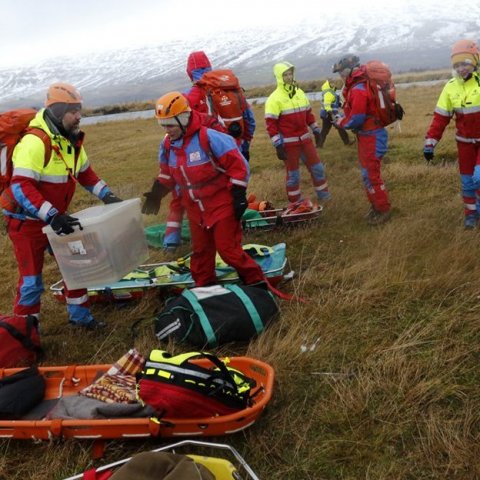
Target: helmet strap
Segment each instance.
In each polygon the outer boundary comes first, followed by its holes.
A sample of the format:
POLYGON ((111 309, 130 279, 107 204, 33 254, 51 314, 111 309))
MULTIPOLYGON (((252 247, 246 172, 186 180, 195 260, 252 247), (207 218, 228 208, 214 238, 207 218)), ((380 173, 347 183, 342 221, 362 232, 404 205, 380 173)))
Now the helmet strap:
POLYGON ((182 136, 186 134, 186 129, 181 123, 178 118, 178 116, 176 116, 174 117, 178 125, 182 131, 182 136))

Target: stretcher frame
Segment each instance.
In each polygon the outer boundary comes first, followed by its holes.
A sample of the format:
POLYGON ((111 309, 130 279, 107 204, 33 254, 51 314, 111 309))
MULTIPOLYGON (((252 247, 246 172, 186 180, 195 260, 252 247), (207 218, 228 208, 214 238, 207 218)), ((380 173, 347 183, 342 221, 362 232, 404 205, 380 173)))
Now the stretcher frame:
POLYGON ((242 227, 245 233, 256 231, 266 231, 285 228, 292 228, 305 225, 305 226, 318 220, 323 210, 323 206, 318 205, 311 211, 307 212, 286 214, 288 208, 267 210, 260 212, 261 217, 244 220, 242 222, 242 227))
MULTIPOLYGON (((164 265, 172 269, 172 277, 168 282, 160 281, 158 278, 122 280, 108 285, 92 287, 87 288, 90 301, 94 303, 104 303, 109 301, 118 302, 134 300, 140 299, 148 290, 160 288, 181 289, 194 287, 194 283, 191 277, 187 280, 180 274, 176 275, 173 266, 174 262, 162 262, 158 263, 141 265, 135 270, 147 272, 164 265)), ((264 274, 272 285, 277 285, 283 278, 284 271, 287 264, 287 259, 285 255, 283 261, 279 264, 272 268, 264 270, 264 274)), ((238 283, 240 280, 237 273, 231 269, 227 271, 217 268, 218 284, 238 283)), ((49 290, 53 293, 55 299, 63 303, 65 302, 63 290, 63 278, 50 286, 49 290)), ((272 249, 279 248, 286 248, 284 243, 280 243, 273 246, 272 249)))
MULTIPOLYGON (((232 414, 209 418, 191 419, 163 418, 159 420, 152 418, 88 419, 0 420, 0 438, 30 440, 50 440, 54 438, 99 440, 106 439, 121 439, 148 437, 209 436, 219 436, 235 433, 249 427, 256 421, 271 398, 273 389, 274 369, 266 363, 249 357, 230 357, 229 366, 237 369, 255 380, 257 384, 253 392, 253 405, 232 414)), ((75 395, 82 389, 93 382, 99 375, 108 371, 110 364, 100 365, 81 365, 38 367, 46 381, 45 400, 53 399, 68 395, 75 395)), ((21 370, 21 367, 12 369, 0 369, 0 378, 11 375, 21 370)), ((195 359, 191 361, 207 368, 210 366, 208 359, 195 359)))
MULTIPOLYGON (((230 479, 234 480, 238 478, 254 480, 260 480, 253 470, 235 448, 227 444, 208 442, 193 440, 185 440, 151 450, 151 452, 166 452, 177 453, 175 449, 182 449, 185 447, 197 447, 215 449, 226 451, 236 463, 235 467, 231 464, 234 469, 233 471, 225 464, 225 471, 222 477, 217 480, 230 479), (243 476, 241 477, 233 476, 237 472, 248 475, 248 477, 243 476)), ((103 466, 96 469, 96 473, 99 473, 120 467, 129 461, 133 457, 129 457, 103 466)), ((201 463, 208 468, 210 459, 212 461, 218 460, 214 457, 201 457, 196 454, 187 454, 197 462, 201 463)), ((66 480, 81 480, 83 477, 83 473, 63 479, 66 480)))

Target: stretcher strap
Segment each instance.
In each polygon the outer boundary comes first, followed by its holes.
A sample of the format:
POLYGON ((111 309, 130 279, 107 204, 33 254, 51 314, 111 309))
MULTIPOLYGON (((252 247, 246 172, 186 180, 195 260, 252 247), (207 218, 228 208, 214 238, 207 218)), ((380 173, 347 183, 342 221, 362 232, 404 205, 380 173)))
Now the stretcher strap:
POLYGON ((255 306, 249 297, 245 293, 243 290, 236 285, 227 285, 226 288, 234 293, 241 299, 251 318, 253 324, 257 333, 258 334, 262 333, 263 329, 263 324, 261 319, 255 306))
POLYGON ((294 300, 298 301, 302 303, 309 303, 309 300, 302 297, 298 297, 294 295, 289 294, 282 292, 271 285, 267 278, 265 276, 265 282, 267 283, 269 290, 279 298, 291 301, 294 300))
POLYGON ((193 309, 198 316, 203 329, 207 338, 207 341, 210 346, 216 346, 217 342, 216 336, 208 319, 202 307, 198 301, 196 296, 189 290, 185 289, 182 294, 190 303, 193 309))

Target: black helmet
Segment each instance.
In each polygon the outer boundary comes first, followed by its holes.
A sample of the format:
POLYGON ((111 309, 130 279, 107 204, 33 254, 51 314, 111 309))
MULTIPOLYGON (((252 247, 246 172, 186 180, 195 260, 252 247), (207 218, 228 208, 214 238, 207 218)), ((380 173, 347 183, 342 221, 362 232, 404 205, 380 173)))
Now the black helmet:
POLYGON ((360 64, 360 60, 358 56, 354 55, 347 55, 334 64, 332 69, 333 73, 337 73, 342 71, 343 70, 348 68, 353 69, 354 67, 358 67, 360 64))

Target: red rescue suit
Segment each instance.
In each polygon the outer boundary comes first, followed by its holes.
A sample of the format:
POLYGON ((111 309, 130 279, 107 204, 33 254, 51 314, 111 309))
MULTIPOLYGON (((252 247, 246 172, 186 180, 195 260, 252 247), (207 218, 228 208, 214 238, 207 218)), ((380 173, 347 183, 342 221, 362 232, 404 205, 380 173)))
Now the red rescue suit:
POLYGON ((190 225, 193 251, 191 259, 191 273, 197 287, 216 283, 215 268, 215 260, 216 250, 226 263, 236 269, 244 284, 260 283, 264 277, 260 266, 241 248, 241 223, 234 217, 233 199, 230 189, 234 184, 246 188, 249 176, 248 164, 239 151, 231 137, 211 129, 205 129, 210 151, 206 151, 201 144, 200 136, 201 118, 197 112, 192 111, 190 121, 185 133, 180 139, 170 142, 168 152, 165 148, 165 138, 160 145, 160 171, 157 180, 170 190, 179 187, 182 205, 186 210, 190 225))
POLYGON ((387 151, 388 143, 388 135, 385 128, 380 127, 375 115, 373 101, 368 94, 366 86, 366 75, 363 65, 354 71, 346 80, 343 95, 345 99, 344 108, 345 116, 338 126, 346 129, 350 129, 357 135, 358 154, 365 191, 369 202, 377 212, 388 212, 390 208, 390 203, 387 191, 381 176, 381 161, 387 151))

